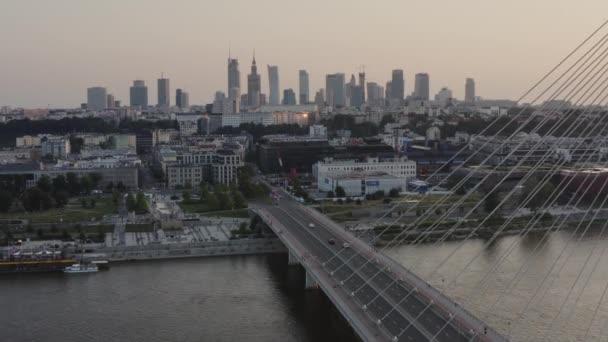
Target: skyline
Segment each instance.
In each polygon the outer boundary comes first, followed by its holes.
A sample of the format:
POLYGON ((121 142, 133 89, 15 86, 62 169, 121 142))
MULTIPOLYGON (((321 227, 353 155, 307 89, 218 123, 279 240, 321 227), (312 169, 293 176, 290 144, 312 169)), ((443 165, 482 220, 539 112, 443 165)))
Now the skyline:
MULTIPOLYGON (((0 40, 8 47, 0 59, 0 105, 31 108, 75 107, 86 100, 86 88, 102 86, 124 104, 128 103, 129 88, 135 79, 145 80, 151 94, 157 94, 156 81, 162 73, 171 80, 172 89, 183 88, 189 91, 191 104, 211 103, 215 91, 226 89, 226 62, 230 45, 232 57, 239 59, 242 86, 255 49, 258 66, 277 65, 280 71, 280 93, 289 88, 299 89, 298 73, 300 69, 308 70, 311 94, 324 87, 326 74, 345 73, 347 80, 365 64, 366 81, 382 85, 389 80, 393 69, 404 69, 405 93, 410 95, 414 88, 414 74, 429 73, 431 97, 447 85, 457 98, 464 98, 465 78, 476 79, 478 95, 487 98, 517 98, 603 20, 602 16, 587 13, 606 13, 608 2, 597 0, 586 1, 585 6, 574 6, 567 0, 551 1, 551 8, 544 6, 549 0, 539 0, 534 4, 519 0, 506 4, 486 4, 478 0, 465 0, 457 4, 445 3, 441 6, 417 2, 384 1, 386 6, 376 6, 339 0, 329 3, 313 0, 297 14, 283 10, 279 1, 269 0, 259 7, 244 1, 213 5, 214 15, 209 15, 210 5, 192 0, 184 0, 169 4, 158 1, 131 0, 127 3, 111 0, 93 11, 86 5, 74 0, 59 0, 52 3, 17 2, 0 4, 0 40), (133 15, 142 7, 148 9, 146 18, 133 15), (499 23, 494 21, 496 12, 507 19, 499 23), (272 20, 268 20, 270 6, 274 8, 272 20), (293 26, 294 16, 302 22, 293 26), (26 12, 29 20, 19 20, 26 12), (429 13, 420 16, 406 13, 429 13), (396 11, 385 11, 388 6, 396 11)), ((258 69, 261 79, 261 92, 269 95, 268 73, 258 69)))

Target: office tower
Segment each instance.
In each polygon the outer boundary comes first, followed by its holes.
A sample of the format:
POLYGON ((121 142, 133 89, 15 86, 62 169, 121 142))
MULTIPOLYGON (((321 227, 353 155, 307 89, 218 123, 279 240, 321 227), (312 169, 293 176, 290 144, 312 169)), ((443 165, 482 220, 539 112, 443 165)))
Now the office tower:
POLYGON ((140 107, 144 108, 148 106, 148 90, 146 85, 145 87, 145 81, 141 80, 135 80, 132 87, 130 87, 130 107, 140 107))
POLYGON ((476 93, 475 87, 475 83, 474 79, 471 78, 467 78, 465 84, 465 102, 469 104, 474 104, 475 102, 475 95, 476 97, 475 91, 476 93))
POLYGON ((121 101, 119 100, 115 100, 114 103, 114 108, 120 108, 121 106, 121 101))
POLYGON ((363 87, 359 85, 355 85, 350 87, 350 106, 353 107, 357 107, 357 108, 362 106, 364 102, 363 99, 363 93, 364 95, 363 87))
POLYGON ((110 109, 114 109, 115 107, 115 99, 113 95, 112 94, 108 94, 106 99, 106 108, 110 109))
POLYGON ((296 97, 295 93, 293 89, 289 88, 290 89, 285 89, 283 93, 283 100, 282 104, 285 105, 296 105, 296 97))
POLYGON ((190 105, 189 104, 189 94, 188 92, 182 91, 181 98, 181 107, 179 108, 188 109, 189 109, 190 105))
POLYGON ((386 101, 390 100, 390 99, 392 95, 392 83, 393 82, 389 81, 386 83, 385 92, 385 96, 384 96, 386 101))
POLYGON ((269 89, 269 105, 277 105, 280 103, 279 84, 279 79, 278 66, 268 65, 269 89))
POLYGON ((429 101, 429 75, 426 73, 419 73, 415 75, 415 85, 414 96, 413 96, 415 100, 420 100, 429 101))
POLYGON ((397 100, 401 102, 405 99, 405 83, 403 74, 403 70, 399 69, 392 70, 391 89, 391 95, 390 100, 397 100))
POLYGON ((259 100, 259 105, 262 106, 267 105, 267 99, 266 95, 262 93, 261 95, 260 93, 259 100))
POLYGON ((317 106, 319 110, 323 109, 325 105, 324 90, 325 89, 320 89, 316 92, 314 101, 317 106))
POLYGON ((181 88, 177 88, 176 90, 175 99, 175 104, 178 108, 182 108, 182 90, 181 88))
POLYGON ((370 82, 368 83, 367 84, 367 103, 373 106, 378 106, 383 104, 384 102, 384 88, 378 85, 378 84, 374 82, 370 82))
POLYGON ((88 109, 96 111, 103 110, 107 107, 107 91, 105 87, 92 87, 87 89, 87 105, 88 109))
POLYGON ((299 70, 299 103, 302 104, 306 104, 310 101, 309 94, 309 75, 307 71, 305 70, 299 70))
POLYGON ((223 113, 222 111, 224 99, 225 99, 225 95, 224 93, 220 91, 216 91, 214 97, 214 99, 212 107, 212 113, 215 114, 219 114, 223 113))
POLYGON ((252 61, 251 72, 248 76, 248 94, 247 92, 248 97, 247 102, 248 108, 258 108, 260 105, 261 83, 261 79, 259 74, 257 72, 257 67, 255 58, 255 54, 252 61))
POLYGON ((169 108, 170 106, 170 80, 161 76, 161 78, 157 80, 158 102, 158 106, 162 108, 169 108))
POLYGON ((227 94, 231 93, 232 89, 237 88, 238 88, 240 93, 240 87, 241 89, 240 82, 240 76, 238 59, 232 59, 229 55, 228 62, 228 83, 227 94))
POLYGON ((345 75, 342 73, 337 73, 335 74, 330 74, 326 76, 326 97, 327 105, 333 107, 345 107, 345 75))
POLYGON ((242 94, 240 97, 240 108, 243 109, 247 109, 249 105, 248 101, 249 99, 248 94, 242 94))
POLYGON ((358 76, 359 76, 359 86, 361 87, 362 91, 362 102, 365 103, 366 101, 366 87, 365 72, 360 72, 358 76))

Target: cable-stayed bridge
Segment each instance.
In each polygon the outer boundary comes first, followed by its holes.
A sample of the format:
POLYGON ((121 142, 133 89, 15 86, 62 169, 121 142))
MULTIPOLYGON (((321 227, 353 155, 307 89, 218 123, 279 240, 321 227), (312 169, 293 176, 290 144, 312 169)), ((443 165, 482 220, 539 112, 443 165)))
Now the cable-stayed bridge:
MULTIPOLYGON (((562 293, 552 298, 552 311, 535 313, 535 303, 549 296, 565 265, 572 257, 572 248, 591 235, 597 242, 608 237, 608 221, 603 209, 608 207, 608 117, 608 21, 584 40, 519 99, 520 106, 493 121, 442 168, 428 177, 451 192, 431 201, 424 201, 430 194, 422 195, 422 200, 395 215, 391 209, 377 221, 391 224, 377 225, 371 240, 364 240, 315 211, 287 198, 274 205, 255 207, 254 212, 277 234, 290 250, 290 262, 302 264, 307 272, 307 287, 320 287, 364 341, 503 341, 518 334, 498 332, 463 308, 488 291, 489 284, 501 279, 501 288, 484 306, 484 312, 499 312, 524 278, 534 276, 539 278, 524 306, 516 310, 509 324, 515 331, 518 323, 531 315, 545 315, 546 326, 539 326, 535 341, 602 340, 605 333, 600 316, 605 313, 608 279, 602 278, 591 287, 592 275, 608 271, 601 261, 606 248, 596 243, 580 261, 580 265, 562 293), (515 239, 488 265, 458 304, 409 270, 425 260, 424 254, 407 260, 408 269, 384 254, 388 249, 405 243, 412 248, 425 244, 431 252, 455 234, 464 231, 468 240, 484 234, 483 246, 490 246, 507 231, 524 239, 531 234, 540 234, 532 254, 539 255, 550 235, 559 230, 572 238, 557 251, 555 260, 545 261, 546 272, 530 275, 532 259, 519 261, 507 277, 498 273, 516 247, 515 239), (558 326, 573 318, 586 291, 592 287, 601 294, 597 300, 584 305, 585 320, 571 336, 555 336, 558 326), (465 151, 469 152, 464 163, 452 164, 465 151), (434 240, 430 245, 426 238, 432 235, 434 240)), ((451 273, 442 288, 454 287, 484 252, 482 248, 451 273)), ((424 278, 432 278, 456 256, 463 244, 439 259, 424 278)))

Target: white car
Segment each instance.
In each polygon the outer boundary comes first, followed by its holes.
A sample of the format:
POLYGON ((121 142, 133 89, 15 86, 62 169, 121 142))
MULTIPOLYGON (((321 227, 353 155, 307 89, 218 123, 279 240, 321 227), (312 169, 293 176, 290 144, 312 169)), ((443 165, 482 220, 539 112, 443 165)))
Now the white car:
POLYGON ((348 243, 344 242, 342 246, 344 247, 342 248, 349 248, 350 246, 348 243))
POLYGON ((309 223, 309 228, 315 228, 315 224, 313 223, 309 223))

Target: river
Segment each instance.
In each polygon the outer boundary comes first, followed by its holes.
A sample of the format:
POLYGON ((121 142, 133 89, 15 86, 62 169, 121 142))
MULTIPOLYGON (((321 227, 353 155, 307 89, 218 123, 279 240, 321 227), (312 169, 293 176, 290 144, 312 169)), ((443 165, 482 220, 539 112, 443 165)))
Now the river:
MULTIPOLYGON (((44 274, 3 275, 0 279, 0 332, 4 340, 13 342, 30 341, 59 342, 105 341, 153 342, 168 341, 192 342, 221 341, 355 341, 353 333, 321 292, 303 290, 303 272, 298 268, 288 267, 286 255, 261 255, 255 256, 207 258, 125 263, 115 264, 110 271, 84 275, 44 274)), ((600 336, 608 337, 608 299, 597 307, 608 279, 608 241, 596 235, 581 240, 567 232, 556 232, 539 248, 539 235, 523 239, 514 236, 501 238, 489 246, 482 240, 444 243, 438 246, 430 244, 415 248, 406 246, 391 249, 388 253, 423 276, 515 341, 598 341, 600 336), (488 274, 492 274, 482 287, 476 284, 488 274), (464 267, 475 255, 480 255, 469 267, 464 267), (510 282, 516 274, 521 281, 510 282), (526 273, 518 272, 525 263, 526 273), (554 272, 546 276, 555 262, 554 272), (500 267, 494 269, 497 261, 501 261, 500 267), (558 320, 552 319, 562 310, 558 320), (445 258, 448 262, 438 267, 445 258)))

